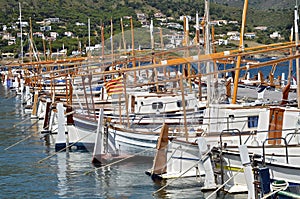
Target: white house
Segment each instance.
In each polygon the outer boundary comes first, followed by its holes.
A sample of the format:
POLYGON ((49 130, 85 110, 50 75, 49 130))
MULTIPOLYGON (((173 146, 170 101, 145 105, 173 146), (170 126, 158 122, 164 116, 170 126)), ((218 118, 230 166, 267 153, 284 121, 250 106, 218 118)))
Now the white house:
POLYGON ((182 21, 184 20, 184 17, 186 17, 190 22, 192 18, 192 17, 188 15, 189 16, 184 16, 180 16, 179 20, 182 21))
POLYGON ((279 32, 275 31, 277 32, 272 32, 274 33, 270 34, 270 38, 275 39, 276 38, 280 39, 281 38, 281 34, 280 36, 279 32))
POLYGON ((40 31, 51 31, 51 26, 42 26, 41 28, 40 26, 40 31))
POLYGON ((50 32, 50 36, 51 38, 55 39, 60 35, 56 32, 50 32))
POLYGON ((253 29, 258 30, 264 31, 267 30, 267 27, 265 26, 258 26, 253 29))
POLYGON ((75 25, 78 26, 85 26, 85 23, 76 22, 75 25))
POLYGON ((228 40, 220 39, 218 39, 218 45, 228 45, 228 40))
POLYGON ((42 32, 35 32, 34 31, 33 36, 40 37, 42 38, 44 35, 42 32))
POLYGON ((73 33, 69 31, 68 32, 64 32, 64 35, 68 37, 72 37, 73 35, 73 33))
POLYGON ((255 33, 245 33, 244 36, 245 38, 249 39, 253 39, 257 36, 256 35, 255 33))
MULTIPOLYGON (((28 27, 29 26, 28 22, 24 21, 21 21, 21 25, 23 27, 28 27)), ((15 23, 19 25, 20 23, 19 21, 15 23)))

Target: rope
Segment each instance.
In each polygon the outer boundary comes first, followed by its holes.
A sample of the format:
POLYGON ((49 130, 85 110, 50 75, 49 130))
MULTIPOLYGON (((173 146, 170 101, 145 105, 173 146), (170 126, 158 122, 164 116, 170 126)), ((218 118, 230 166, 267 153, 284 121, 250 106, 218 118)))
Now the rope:
MULTIPOLYGON (((278 192, 286 190, 288 188, 289 184, 286 180, 285 182, 285 186, 279 188, 274 191, 267 194, 261 199, 266 199, 275 194, 278 192)), ((274 190, 275 188, 276 187, 272 187, 273 189, 274 190)))
POLYGON ((243 167, 240 169, 231 177, 225 182, 217 189, 213 192, 207 197, 205 198, 207 199, 211 197, 216 193, 223 187, 233 178, 239 174, 241 173, 239 172, 243 170, 243 167))
POLYGON ((17 94, 15 94, 13 95, 8 98, 4 97, 7 99, 2 100, 0 103, 1 104, 17 96, 17 94))
MULTIPOLYGON (((34 135, 30 135, 25 138, 15 143, 4 149, 5 150, 7 150, 13 147, 26 140, 33 136, 34 135)), ((35 121, 32 125, 31 125, 27 128, 22 131, 24 131, 28 130, 30 128, 38 122, 40 120, 35 121)))
POLYGON ((24 119, 24 120, 13 125, 14 128, 19 125, 31 119, 30 117, 26 119, 24 119))
MULTIPOLYGON (((203 159, 202 157, 201 159, 194 164, 181 174, 176 178, 171 181, 156 191, 151 194, 154 195, 162 190, 178 179, 179 179, 185 174, 193 168, 199 163, 204 160, 203 159)), ((205 157, 212 151, 210 150, 206 152, 203 156, 204 157, 205 157)))
POLYGON ((75 142, 58 151, 50 155, 45 158, 42 159, 37 162, 38 163, 40 164, 41 163, 45 161, 46 160, 47 160, 61 152, 71 147, 80 141, 93 134, 94 133, 96 132, 94 131, 85 136, 79 139, 75 142))

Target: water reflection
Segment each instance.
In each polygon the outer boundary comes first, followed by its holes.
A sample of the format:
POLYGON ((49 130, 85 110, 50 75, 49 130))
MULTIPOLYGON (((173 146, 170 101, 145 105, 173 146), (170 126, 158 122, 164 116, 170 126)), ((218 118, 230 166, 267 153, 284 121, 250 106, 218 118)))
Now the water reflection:
MULTIPOLYGON (((153 159, 144 157, 135 157, 109 167, 95 170, 91 162, 92 158, 92 154, 88 152, 65 152, 59 153, 40 164, 36 162, 54 153, 53 146, 46 146, 45 142, 41 139, 40 130, 40 125, 33 125, 36 120, 25 120, 30 116, 24 113, 23 106, 19 97, 8 98, 12 93, 8 92, 0 86, 0 103, 1 107, 0 112, 0 185, 1 187, 0 198, 139 198, 155 198, 159 199, 176 198, 205 198, 211 193, 204 193, 200 191, 201 181, 198 179, 179 179, 164 189, 153 196, 151 195, 161 187, 165 185, 168 181, 161 181, 153 182, 151 178, 144 173, 147 170, 152 167, 153 159), (6 151, 3 149, 31 135, 30 139, 25 140, 19 144, 6 151), (88 175, 84 174, 93 171, 88 175)), ((244 198, 247 196, 235 196, 220 194, 211 198, 244 198)))

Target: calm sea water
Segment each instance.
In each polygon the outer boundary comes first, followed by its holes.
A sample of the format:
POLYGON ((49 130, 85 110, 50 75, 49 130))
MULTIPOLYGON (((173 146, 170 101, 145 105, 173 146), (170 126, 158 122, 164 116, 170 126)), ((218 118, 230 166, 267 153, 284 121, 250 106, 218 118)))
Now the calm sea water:
MULTIPOLYGON (((92 155, 90 152, 62 152, 40 163, 37 162, 56 152, 51 146, 46 146, 44 141, 41 137, 38 125, 31 125, 35 122, 28 119, 29 115, 25 114, 20 98, 4 88, 0 84, 0 174, 0 198, 107 198, 111 199, 118 198, 135 198, 139 199, 150 198, 205 198, 211 193, 201 193, 200 188, 201 184, 198 179, 194 178, 190 179, 179 179, 175 181, 169 186, 157 194, 153 195, 153 193, 167 183, 163 181, 157 182, 152 181, 144 172, 152 166, 152 159, 140 157, 133 158, 112 166, 96 170, 91 163, 92 155), (18 144, 8 149, 7 148, 18 142, 18 144)), ((222 193, 215 195, 211 198, 246 198, 246 195, 225 195, 222 193)))

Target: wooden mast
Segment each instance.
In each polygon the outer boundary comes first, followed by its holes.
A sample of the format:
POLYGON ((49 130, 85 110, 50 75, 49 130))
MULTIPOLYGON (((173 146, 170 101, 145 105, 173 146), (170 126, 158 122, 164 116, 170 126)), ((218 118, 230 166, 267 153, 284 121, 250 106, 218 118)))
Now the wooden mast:
POLYGON ((29 19, 30 23, 29 21, 30 25, 30 35, 29 50, 30 62, 34 61, 33 60, 32 58, 33 52, 33 45, 32 41, 33 37, 32 28, 31 16, 29 19))
MULTIPOLYGON (((245 51, 244 50, 244 43, 243 39, 245 26, 247 13, 248 5, 248 0, 245 0, 244 2, 244 6, 242 20, 241 30, 240 35, 239 52, 245 51)), ((240 70, 239 70, 241 62, 241 58, 240 54, 237 58, 236 69, 234 79, 234 87, 232 103, 235 104, 237 99, 237 93, 239 78, 240 70)))
POLYGON ((185 97, 185 93, 183 83, 183 79, 182 75, 180 75, 179 80, 181 93, 182 101, 182 105, 184 116, 184 132, 186 140, 187 142, 188 140, 188 136, 187 121, 186 110, 185 97))
POLYGON ((23 40, 22 36, 23 38, 22 34, 23 36, 22 27, 22 15, 21 8, 21 4, 19 1, 19 11, 20 17, 19 15, 20 30, 20 41, 21 39, 20 44, 21 44, 20 49, 21 47, 20 52, 21 50, 20 54, 21 52, 21 63, 23 63, 23 40))
MULTIPOLYGON (((299 53, 299 48, 298 50, 299 46, 298 47, 299 43, 299 39, 298 24, 298 9, 296 5, 294 12, 295 16, 294 20, 295 26, 295 36, 296 52, 296 57, 299 53)), ((299 58, 296 58, 296 68, 297 84, 297 96, 298 108, 300 108, 300 82, 299 84, 300 80, 300 75, 299 62, 299 58)))
MULTIPOLYGON (((205 55, 209 55, 211 52, 210 39, 210 35, 209 12, 209 0, 205 0, 205 36, 205 55)), ((211 99, 213 94, 211 88, 212 90, 211 81, 212 83, 211 77, 212 79, 211 75, 208 75, 207 78, 207 104, 209 104, 211 103, 211 99)), ((206 65, 206 73, 208 74, 212 72, 211 65, 210 67, 210 62, 211 61, 207 60, 206 65)))
MULTIPOLYGON (((137 67, 136 66, 135 60, 134 55, 135 57, 134 48, 134 36, 133 23, 133 19, 132 17, 130 18, 131 28, 132 46, 132 54, 133 62, 132 60, 133 68, 137 67)), ((134 70, 134 82, 136 82, 136 77, 137 79, 136 74, 136 70, 134 70)))
POLYGON ((125 54, 127 54, 126 45, 126 43, 124 31, 123 19, 121 18, 120 20, 121 24, 122 38, 123 42, 123 46, 125 54))

